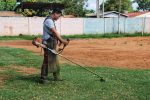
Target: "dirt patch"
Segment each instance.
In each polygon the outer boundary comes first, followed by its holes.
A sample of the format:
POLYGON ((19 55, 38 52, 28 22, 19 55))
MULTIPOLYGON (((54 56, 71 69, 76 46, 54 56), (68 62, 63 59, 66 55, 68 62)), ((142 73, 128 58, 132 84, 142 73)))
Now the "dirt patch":
POLYGON ((19 66, 12 66, 14 67, 10 67, 16 70, 18 72, 28 75, 32 74, 36 74, 39 73, 40 70, 35 68, 30 68, 19 66))
MULTIPOLYGON (((76 40, 72 40, 67 48, 64 50, 63 55, 80 64, 88 66, 93 66, 91 67, 98 66, 107 66, 123 68, 140 69, 150 69, 150 38, 148 37, 126 37, 124 38, 103 39, 88 39, 76 40)), ((40 54, 41 50, 41 48, 37 48, 33 46, 32 45, 31 41, 25 40, 21 41, 4 41, 0 42, 0 46, 6 46, 18 48, 22 48, 33 51, 33 52, 38 53, 40 54)), ((67 62, 64 60, 60 61, 63 62, 67 62)))
MULTIPOLYGON (((36 74, 39 73, 40 70, 35 68, 28 68, 20 66, 12 66, 10 67, 18 72, 22 73, 26 75, 36 74)), ((10 77, 12 76, 1 75, 0 78, 0 88, 4 86, 2 85, 4 85, 5 81, 6 80, 10 77)), ((8 70, 9 67, 5 68, 0 68, 0 72, 2 72, 6 70, 8 70)))
POLYGON ((2 76, 1 74, 0 79, 0 88, 3 87, 5 80, 9 79, 8 78, 8 76, 4 75, 2 76))
POLYGON ((0 68, 0 72, 2 72, 6 70, 4 68, 0 68))

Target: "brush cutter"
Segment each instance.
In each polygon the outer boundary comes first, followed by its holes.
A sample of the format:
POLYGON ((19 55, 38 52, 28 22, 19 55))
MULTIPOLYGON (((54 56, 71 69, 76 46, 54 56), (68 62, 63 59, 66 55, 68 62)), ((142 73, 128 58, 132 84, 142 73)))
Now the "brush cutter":
MULTIPOLYGON (((78 66, 89 72, 93 74, 99 78, 101 82, 104 82, 106 80, 104 78, 100 76, 96 73, 86 68, 75 62, 71 60, 66 57, 65 57, 62 55, 61 54, 66 46, 65 44, 62 49, 58 50, 60 51, 58 52, 55 50, 53 50, 47 47, 46 45, 42 44, 42 41, 41 43, 42 39, 38 38, 34 38, 34 41, 33 39, 32 44, 36 46, 36 47, 40 47, 44 48, 48 50, 54 54, 59 56, 65 59, 78 66)), ((68 42, 71 40, 67 39, 68 42)))

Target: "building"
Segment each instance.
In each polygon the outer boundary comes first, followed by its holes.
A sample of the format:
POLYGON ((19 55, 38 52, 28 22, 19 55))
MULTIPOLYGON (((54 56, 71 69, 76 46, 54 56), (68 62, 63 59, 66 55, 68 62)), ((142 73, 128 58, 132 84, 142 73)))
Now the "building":
POLYGON ((57 8, 61 10, 65 9, 64 8, 64 4, 56 3, 51 3, 37 2, 22 2, 16 6, 14 10, 15 12, 16 10, 21 8, 22 10, 27 9, 40 10, 42 12, 44 10, 52 10, 57 8))
MULTIPOLYGON (((115 11, 108 11, 110 12, 105 12, 104 15, 105 18, 115 18, 119 16, 119 12, 115 11)), ((87 17, 92 18, 96 18, 97 17, 96 13, 91 13, 93 14, 86 14, 87 17)), ((123 18, 125 18, 129 16, 126 14, 120 13, 120 17, 123 18)), ((101 19, 103 16, 103 14, 100 14, 101 19)))
POLYGON ((37 12, 36 13, 36 14, 31 13, 26 15, 26 16, 30 17, 37 16, 42 17, 44 12, 48 12, 47 13, 52 10, 54 9, 58 9, 63 10, 65 6, 63 5, 65 4, 58 3, 54 3, 40 2, 20 2, 22 3, 17 3, 15 8, 14 11, 16 11, 16 12, 21 10, 23 12, 27 9, 31 9, 37 12))
POLYGON ((128 17, 132 18, 133 17, 150 17, 150 11, 146 11, 148 12, 136 12, 128 13, 128 17))

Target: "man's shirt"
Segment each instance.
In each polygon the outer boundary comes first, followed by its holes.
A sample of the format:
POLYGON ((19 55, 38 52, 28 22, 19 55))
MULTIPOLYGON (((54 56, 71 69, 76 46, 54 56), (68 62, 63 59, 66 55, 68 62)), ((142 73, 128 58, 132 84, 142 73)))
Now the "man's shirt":
POLYGON ((53 34, 51 31, 52 28, 56 28, 55 25, 54 19, 53 21, 51 18, 46 18, 43 24, 43 40, 46 40, 50 38, 53 34))

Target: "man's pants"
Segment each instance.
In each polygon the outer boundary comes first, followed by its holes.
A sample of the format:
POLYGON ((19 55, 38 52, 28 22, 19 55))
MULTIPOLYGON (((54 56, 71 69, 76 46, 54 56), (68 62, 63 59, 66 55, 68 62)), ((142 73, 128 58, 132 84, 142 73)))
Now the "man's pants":
MULTIPOLYGON (((49 51, 46 49, 44 49, 44 58, 41 70, 41 79, 47 79, 49 71, 51 74, 52 72, 55 80, 56 78, 56 80, 60 78, 60 71, 58 59, 58 56, 54 54, 50 51, 49 51)), ((47 40, 47 44, 48 48, 56 50, 57 42, 57 40, 55 39, 51 39, 51 38, 47 40)))

